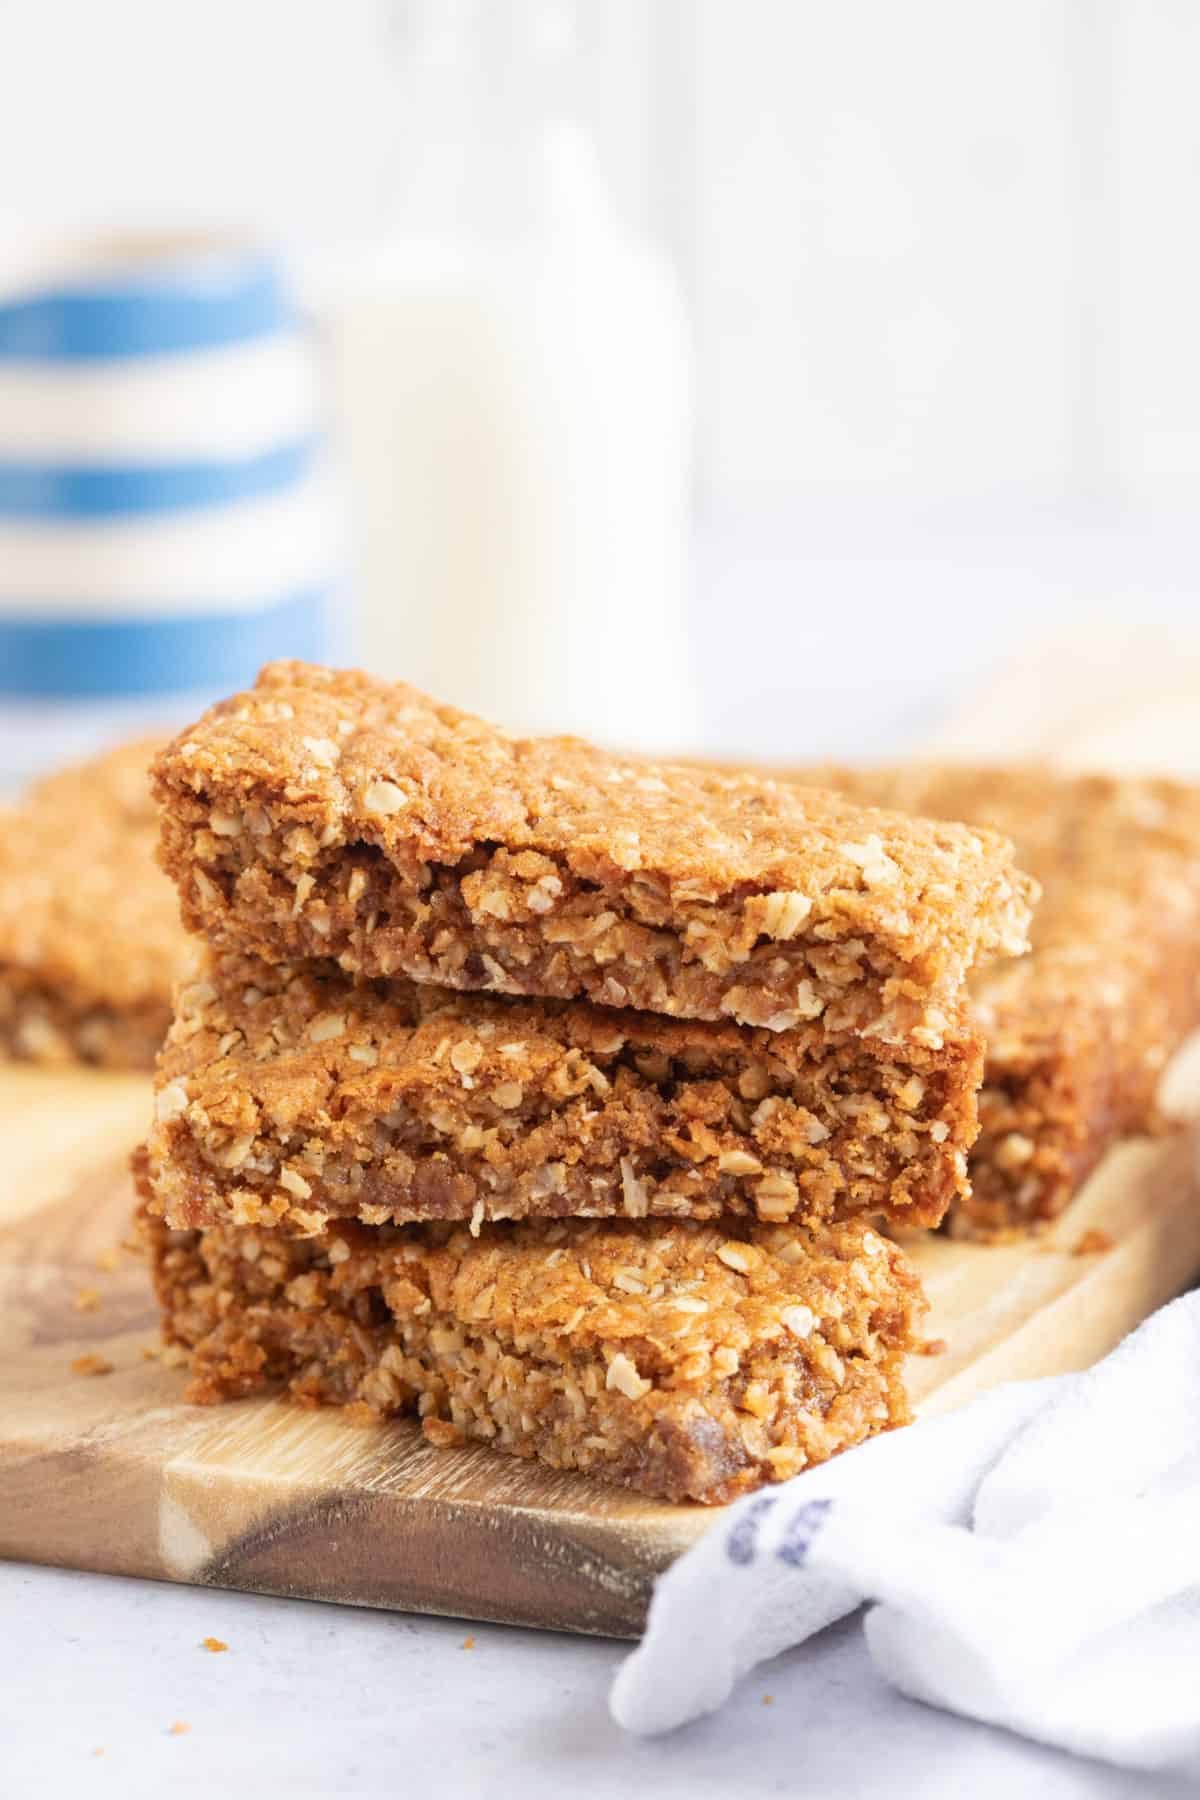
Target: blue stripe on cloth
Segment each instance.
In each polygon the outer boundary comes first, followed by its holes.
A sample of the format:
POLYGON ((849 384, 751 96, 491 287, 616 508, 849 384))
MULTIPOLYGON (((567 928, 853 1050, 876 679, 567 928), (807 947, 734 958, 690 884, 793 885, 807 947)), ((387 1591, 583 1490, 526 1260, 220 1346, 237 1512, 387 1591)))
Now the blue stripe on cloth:
POLYGON ((209 349, 253 339, 292 325, 297 316, 274 262, 259 254, 230 254, 172 258, 148 267, 64 282, 61 286, 0 304, 0 359, 15 361, 84 361, 209 349))
POLYGON ((41 464, 0 459, 0 518, 74 521, 159 514, 210 507, 271 496, 297 483, 309 473, 315 460, 316 440, 311 438, 277 447, 253 457, 236 460, 165 461, 154 463, 116 463, 107 465, 41 464))
POLYGON ((331 592, 314 588, 257 610, 204 612, 120 619, 0 615, 0 694, 46 697, 118 696, 206 688, 231 691, 249 683, 263 662, 282 655, 319 661, 327 654, 331 592))

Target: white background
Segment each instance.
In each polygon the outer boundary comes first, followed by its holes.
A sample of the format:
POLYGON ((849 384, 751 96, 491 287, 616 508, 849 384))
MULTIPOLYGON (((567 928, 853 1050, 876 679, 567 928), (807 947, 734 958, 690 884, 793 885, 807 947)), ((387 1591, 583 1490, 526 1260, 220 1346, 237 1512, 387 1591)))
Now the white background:
MULTIPOLYGON (((902 748, 1000 659, 1019 653, 1030 628, 1107 614, 1185 624, 1200 592, 1200 260, 1194 214, 1200 159, 1200 6, 1189 0, 704 0, 599 0, 581 6, 577 105, 593 127, 624 216, 669 255, 688 301, 695 345, 697 550, 693 619, 706 748, 786 759, 902 748)), ((157 0, 0 0, 0 250, 60 227, 243 225, 320 260, 346 241, 381 239, 400 230, 425 167, 410 59, 418 0, 212 0, 164 6, 157 0)))
MULTIPOLYGON (((609 0, 581 7, 581 108, 594 124, 624 213, 670 249, 693 308, 701 401, 700 492, 717 509, 847 493, 1192 506, 1200 489, 1200 264, 1194 220, 1200 153, 1200 9, 1188 0, 818 0, 609 0)), ((219 0, 163 6, 155 0, 4 0, 0 7, 0 241, 55 223, 242 223, 307 244, 378 232, 401 213, 417 164, 403 76, 412 0, 219 0)))

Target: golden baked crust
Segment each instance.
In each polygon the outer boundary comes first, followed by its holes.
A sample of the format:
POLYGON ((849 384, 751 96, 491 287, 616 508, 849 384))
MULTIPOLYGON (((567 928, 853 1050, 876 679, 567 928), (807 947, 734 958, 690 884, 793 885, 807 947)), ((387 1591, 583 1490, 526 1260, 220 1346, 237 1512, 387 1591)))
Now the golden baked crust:
POLYGON ((949 1224, 958 1235, 1001 1235, 1055 1218, 1113 1141, 1154 1127, 1154 1095, 1166 1060, 1200 1023, 1200 789, 1163 779, 1062 775, 1044 767, 912 766, 882 769, 824 768, 792 772, 806 780, 826 780, 858 799, 968 820, 1011 836, 1021 862, 1043 886, 1027 958, 978 972, 971 981, 975 1012, 987 1040, 980 1135, 970 1159, 971 1193, 955 1202, 949 1224))
POLYGON ((190 957, 176 897, 154 860, 158 825, 148 786, 147 766, 159 743, 128 743, 82 766, 64 769, 34 785, 18 804, 0 814, 0 1054, 47 1063, 82 1061, 110 1067, 150 1068, 170 1022, 171 984, 186 971, 190 957))
POLYGON ((1010 845, 995 834, 886 814, 758 775, 623 760, 575 740, 519 740, 415 692, 358 674, 283 662, 264 668, 255 689, 218 705, 158 757, 154 780, 163 811, 163 862, 179 886, 187 923, 219 946, 278 960, 330 957, 355 976, 405 976, 450 987, 571 998, 681 1017, 735 1020, 780 1030, 819 1018, 828 1032, 859 1031, 936 1047, 968 967, 986 956, 1018 953, 1025 945, 1032 884, 1013 868, 1010 845))
POLYGON ((452 1225, 366 1228, 343 1222, 308 1240, 248 1227, 177 1233, 143 1211, 167 1340, 191 1355, 190 1400, 211 1403, 281 1384, 300 1402, 347 1404, 377 1414, 418 1413, 435 1445, 475 1439, 561 1469, 578 1469, 669 1499, 724 1503, 763 1483, 787 1477, 910 1417, 900 1374, 925 1304, 901 1252, 858 1221, 806 1234, 788 1226, 570 1222, 485 1226, 478 1238, 452 1225))
POLYGON ((720 1022, 681 1021, 573 1002, 498 998, 393 981, 355 984, 332 964, 273 964, 229 954, 215 957, 177 995, 175 1021, 160 1060, 150 1150, 156 1201, 174 1227, 231 1222, 316 1231, 331 1213, 374 1224, 411 1220, 623 1215, 710 1218, 727 1211, 770 1220, 823 1220, 871 1211, 908 1225, 935 1225, 965 1185, 966 1155, 974 1136, 983 1046, 972 1025, 956 1018, 939 1050, 851 1036, 830 1042, 817 1023, 778 1033, 720 1022))

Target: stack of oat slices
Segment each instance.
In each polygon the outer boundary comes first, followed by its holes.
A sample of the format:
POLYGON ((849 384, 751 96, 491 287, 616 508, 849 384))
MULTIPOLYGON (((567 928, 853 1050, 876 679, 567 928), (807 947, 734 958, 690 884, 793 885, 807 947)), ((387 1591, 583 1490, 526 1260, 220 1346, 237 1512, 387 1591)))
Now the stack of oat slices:
POLYGON ((918 1339, 924 1301, 902 1253, 874 1224, 933 1226, 965 1195, 984 1047, 963 995, 971 966, 1024 950, 1033 887, 999 834, 890 813, 767 776, 624 761, 574 740, 519 740, 402 686, 285 662, 178 738, 155 763, 165 866, 179 887, 186 924, 208 941, 207 965, 181 989, 157 1081, 157 1120, 140 1162, 144 1212, 168 1337, 191 1356, 193 1399, 218 1399, 284 1383, 298 1399, 420 1415, 433 1443, 472 1439, 674 1499, 723 1502, 906 1420, 902 1361, 918 1339))

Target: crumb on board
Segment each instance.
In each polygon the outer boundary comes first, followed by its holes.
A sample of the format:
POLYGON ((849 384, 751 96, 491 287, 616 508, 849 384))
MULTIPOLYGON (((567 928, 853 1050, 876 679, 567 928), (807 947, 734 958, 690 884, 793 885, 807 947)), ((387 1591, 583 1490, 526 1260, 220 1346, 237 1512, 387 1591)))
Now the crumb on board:
POLYGON ((344 1416, 351 1425, 361 1428, 381 1423, 381 1416, 377 1410, 366 1401, 359 1400, 353 1402, 344 1409, 344 1416))
POLYGON ((462 1446, 465 1441, 465 1433, 450 1421, 427 1416, 422 1423, 422 1429, 425 1440, 435 1448, 452 1448, 462 1446))
POLYGON ((919 1354, 926 1356, 938 1356, 946 1354, 949 1348, 948 1341, 942 1337, 924 1339, 917 1348, 919 1354))
POLYGON ((159 1360, 161 1353, 161 1347, 157 1344, 143 1345, 141 1352, 143 1360, 148 1361, 152 1361, 159 1360))
POLYGON ((1115 1248, 1116 1240, 1110 1233, 1100 1228, 1093 1227, 1085 1231, 1072 1247, 1072 1254, 1077 1257, 1104 1254, 1115 1248))
POLYGON ((113 1372, 114 1364, 104 1357, 95 1353, 85 1353, 74 1359, 70 1366, 73 1373, 82 1376, 98 1376, 113 1372))
POLYGON ((228 1651, 229 1647, 225 1641, 210 1635, 201 1640, 201 1647, 210 1653, 219 1653, 228 1651))
POLYGON ((93 1287, 83 1287, 74 1295, 73 1305, 76 1311, 89 1312, 98 1310, 101 1303, 101 1296, 99 1290, 93 1287))
POLYGON ((769 1693, 762 1696, 762 1704, 765 1706, 769 1706, 774 1704, 774 1695, 769 1693))
POLYGON ((169 1734, 173 1736, 180 1736, 188 1734, 192 1728, 189 1722, 181 1720, 176 1720, 171 1725, 169 1729, 169 1734))
POLYGON ((118 1246, 108 1246, 101 1249, 96 1253, 95 1262, 97 1269, 106 1273, 114 1272, 118 1268, 120 1260, 120 1250, 118 1246))
POLYGON ((92 1758, 102 1757, 105 1753, 105 1746, 99 1746, 94 1748, 91 1752, 92 1758))
POLYGON ((461 1648, 465 1650, 473 1650, 476 1646, 476 1641, 474 1636, 470 1635, 463 1640, 461 1648))

